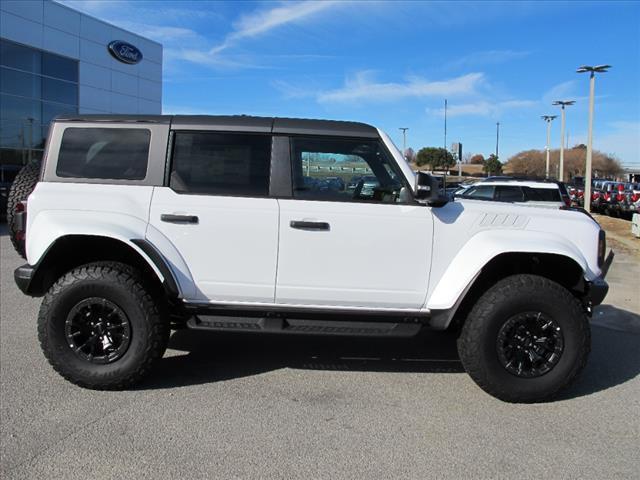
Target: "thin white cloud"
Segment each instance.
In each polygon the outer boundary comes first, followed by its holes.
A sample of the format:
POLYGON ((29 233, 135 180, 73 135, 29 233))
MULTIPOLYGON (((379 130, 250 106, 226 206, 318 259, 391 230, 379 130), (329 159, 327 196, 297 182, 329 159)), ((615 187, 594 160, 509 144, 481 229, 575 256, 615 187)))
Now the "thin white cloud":
POLYGON ((544 103, 550 105, 553 101, 560 100, 575 100, 575 94, 577 86, 577 80, 572 80, 563 82, 554 86, 550 89, 545 92, 542 99, 544 103))
MULTIPOLYGON (((447 109, 447 115, 451 117, 462 116, 479 116, 494 117, 499 116, 507 110, 531 108, 537 106, 540 102, 529 100, 518 100, 496 101, 478 100, 480 101, 458 104, 454 103, 449 105, 447 109)), ((427 108, 426 113, 444 116, 444 108, 427 108)))
POLYGON ((367 102, 395 101, 407 98, 421 98, 433 96, 456 96, 473 94, 483 81, 485 76, 481 73, 471 73, 447 80, 429 81, 420 77, 409 77, 406 82, 401 83, 395 82, 382 83, 375 80, 371 71, 361 71, 346 79, 345 84, 342 88, 319 92, 316 99, 321 103, 344 103, 367 102))
POLYGON ((531 54, 527 51, 503 50, 489 50, 485 51, 475 52, 452 61, 446 64, 444 68, 465 68, 489 65, 503 63, 523 58, 531 54))
POLYGON ((294 3, 286 3, 282 5, 271 9, 258 11, 242 16, 238 21, 234 22, 234 30, 228 34, 222 43, 210 49, 209 53, 213 55, 217 54, 228 48, 242 39, 255 37, 266 33, 272 30, 286 25, 304 20, 336 6, 345 3, 332 0, 326 0, 324 1, 306 1, 294 3))

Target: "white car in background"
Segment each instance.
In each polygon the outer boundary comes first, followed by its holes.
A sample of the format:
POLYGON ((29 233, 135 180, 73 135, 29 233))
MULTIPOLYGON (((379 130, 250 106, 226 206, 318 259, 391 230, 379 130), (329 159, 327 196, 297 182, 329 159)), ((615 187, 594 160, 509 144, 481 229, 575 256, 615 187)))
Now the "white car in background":
POLYGON ((492 180, 479 182, 461 192, 456 192, 455 197, 459 199, 470 200, 484 200, 525 204, 530 206, 534 206, 552 208, 558 208, 566 206, 559 185, 554 182, 519 180, 506 180, 492 180))

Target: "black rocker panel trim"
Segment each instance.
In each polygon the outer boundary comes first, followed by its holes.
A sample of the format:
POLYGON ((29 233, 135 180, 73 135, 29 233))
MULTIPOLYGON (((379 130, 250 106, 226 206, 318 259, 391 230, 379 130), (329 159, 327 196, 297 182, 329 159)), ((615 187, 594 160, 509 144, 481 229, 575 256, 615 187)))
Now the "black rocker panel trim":
POLYGON ((393 322, 400 323, 427 324, 430 318, 430 314, 425 312, 405 311, 356 310, 346 309, 320 308, 279 305, 259 306, 228 304, 195 303, 185 302, 183 308, 190 314, 206 316, 260 317, 274 318, 309 319, 333 321, 350 320, 364 322, 393 322))

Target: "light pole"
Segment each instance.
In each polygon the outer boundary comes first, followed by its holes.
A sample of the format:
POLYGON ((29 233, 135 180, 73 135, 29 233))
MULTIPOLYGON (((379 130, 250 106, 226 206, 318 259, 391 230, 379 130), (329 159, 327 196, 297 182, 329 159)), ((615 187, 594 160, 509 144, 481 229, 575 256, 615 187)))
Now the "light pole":
POLYGON ((577 73, 581 73, 590 72, 590 87, 589 110, 588 138, 587 143, 585 174, 584 207, 588 213, 590 211, 591 198, 592 160, 592 140, 593 128, 594 106, 595 82, 595 73, 604 73, 612 66, 608 65, 591 66, 583 65, 577 69, 577 73))
POLYGON ((552 105, 561 106, 561 137, 560 152, 559 175, 558 181, 564 181, 564 155, 565 121, 565 107, 573 105, 576 101, 562 101, 554 101, 552 105))
POLYGON ((407 155, 406 154, 406 131, 410 128, 406 127, 400 127, 399 130, 401 130, 403 135, 403 156, 407 155))
POLYGON ((550 140, 551 122, 558 116, 554 115, 544 115, 540 117, 547 123, 547 130, 546 153, 546 159, 545 178, 549 178, 550 158, 550 140))
POLYGON ((496 124, 496 147, 495 154, 497 160, 499 156, 499 128, 500 124, 498 121, 496 124))

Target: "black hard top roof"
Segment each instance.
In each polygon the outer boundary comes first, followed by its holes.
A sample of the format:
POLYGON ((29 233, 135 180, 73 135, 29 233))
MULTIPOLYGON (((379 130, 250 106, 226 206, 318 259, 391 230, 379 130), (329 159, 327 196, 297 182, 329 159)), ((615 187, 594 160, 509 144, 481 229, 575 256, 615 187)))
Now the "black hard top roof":
POLYGON ((60 115, 54 121, 69 122, 106 122, 170 124, 173 129, 234 131, 309 135, 329 135, 374 138, 378 136, 377 129, 370 125, 357 122, 328 120, 264 117, 241 115, 230 116, 188 115, 124 115, 81 114, 77 115, 60 115))

